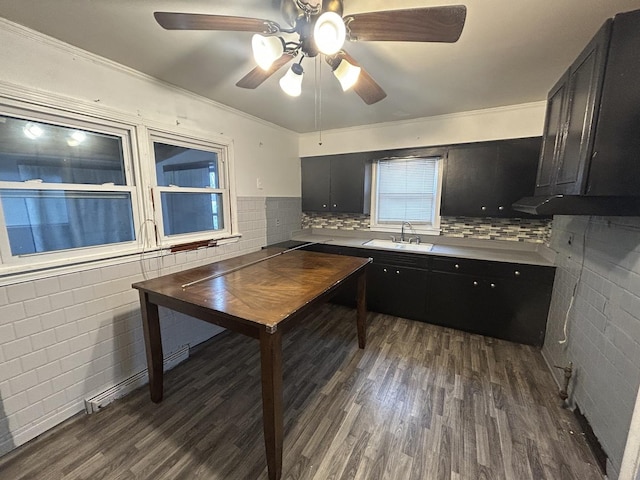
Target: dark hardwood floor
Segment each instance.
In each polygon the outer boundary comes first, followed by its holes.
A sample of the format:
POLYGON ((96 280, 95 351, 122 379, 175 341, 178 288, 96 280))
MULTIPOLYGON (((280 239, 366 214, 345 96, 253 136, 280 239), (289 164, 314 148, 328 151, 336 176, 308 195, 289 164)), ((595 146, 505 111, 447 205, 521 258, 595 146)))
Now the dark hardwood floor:
MULTIPOLYGON (((535 348, 370 312, 367 349, 358 350, 355 325, 355 311, 335 305, 325 305, 300 326, 284 336, 284 379, 285 427, 283 479, 333 479, 464 480, 493 479, 518 480, 586 480, 602 478, 570 412, 561 408, 555 385, 539 351, 535 348)), ((245 336, 224 332, 193 353, 191 359, 165 375, 165 398, 159 406, 150 402, 147 386, 93 415, 79 415, 0 459, 0 479, 29 479, 212 479, 265 480, 267 475, 262 433, 259 343, 245 336)))

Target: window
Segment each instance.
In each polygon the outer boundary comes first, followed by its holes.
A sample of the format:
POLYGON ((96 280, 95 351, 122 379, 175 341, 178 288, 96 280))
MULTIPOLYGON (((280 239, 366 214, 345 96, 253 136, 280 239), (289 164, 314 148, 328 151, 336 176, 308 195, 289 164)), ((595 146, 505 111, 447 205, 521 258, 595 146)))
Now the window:
POLYGON ((152 132, 151 137, 154 160, 156 186, 154 192, 155 218, 162 244, 175 244, 185 240, 210 239, 231 233, 230 222, 230 194, 226 164, 227 151, 224 146, 185 137, 152 132))
POLYGON ((136 118, 129 118, 119 113, 104 119, 92 109, 86 113, 69 111, 65 102, 59 101, 57 106, 45 106, 38 100, 21 100, 4 97, 0 91, 0 277, 133 254, 165 247, 183 244, 233 241, 238 235, 231 175, 232 143, 223 139, 208 139, 149 129, 136 118))
POLYGON ((135 248, 137 217, 137 205, 135 188, 131 167, 129 130, 115 126, 97 125, 82 121, 44 115, 36 120, 6 113, 10 109, 0 113, 0 227, 0 258, 5 265, 32 263, 45 253, 48 258, 69 258, 68 250, 86 249, 87 247, 120 248, 124 245, 135 248))
POLYGON ((425 158, 405 158, 383 159, 376 161, 374 165, 374 175, 372 193, 372 204, 371 227, 380 230, 398 230, 404 222, 410 222, 416 232, 421 233, 439 233, 439 212, 441 173, 441 162, 438 156, 425 158))

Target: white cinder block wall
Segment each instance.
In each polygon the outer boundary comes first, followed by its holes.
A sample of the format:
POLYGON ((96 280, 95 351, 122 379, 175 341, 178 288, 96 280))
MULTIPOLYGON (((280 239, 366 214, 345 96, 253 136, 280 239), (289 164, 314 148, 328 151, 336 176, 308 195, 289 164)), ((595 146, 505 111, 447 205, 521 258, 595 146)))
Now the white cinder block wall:
MULTIPOLYGON (((146 364, 139 314, 138 296, 131 284, 142 279, 257 250, 267 243, 267 233, 272 241, 288 239, 291 230, 299 228, 300 172, 296 134, 167 85, 118 65, 0 19, 0 103, 4 94, 25 94, 47 104, 118 119, 136 125, 201 136, 224 137, 233 143, 238 229, 242 236, 239 242, 223 246, 148 258, 143 261, 138 257, 107 263, 94 263, 62 272, 43 272, 29 281, 0 276, 0 456, 84 408, 83 399, 118 383, 144 369, 146 364), (271 198, 286 208, 273 211, 271 198), (256 177, 261 177, 262 188, 258 191, 256 177)), ((161 315, 165 356, 184 346, 200 343, 216 333, 216 327, 163 310, 161 315)))
MULTIPOLYGON (((543 354, 550 365, 566 365, 572 361, 574 365, 574 375, 570 387, 570 400, 577 404, 590 423, 609 458, 607 469, 609 478, 616 479, 620 468, 640 380, 640 218, 571 216, 555 216, 553 221, 551 247, 558 252, 556 276, 543 354), (567 326, 568 340, 565 344, 557 343, 564 338, 563 327, 574 288, 580 278, 567 326)), ((563 372, 555 370, 556 379, 561 383, 563 372)))
MULTIPOLYGON (((146 365, 138 295, 131 284, 144 279, 257 250, 266 244, 266 217, 265 198, 248 197, 238 199, 239 221, 243 236, 240 242, 223 246, 165 255, 141 261, 136 259, 110 266, 90 267, 76 272, 0 287, 1 324, 0 329, 0 399, 4 412, 0 441, 0 455, 41 433, 84 408, 84 399, 145 369, 146 365)), ((162 308, 161 313, 165 357, 187 345, 196 345, 220 331, 217 327, 162 308)))

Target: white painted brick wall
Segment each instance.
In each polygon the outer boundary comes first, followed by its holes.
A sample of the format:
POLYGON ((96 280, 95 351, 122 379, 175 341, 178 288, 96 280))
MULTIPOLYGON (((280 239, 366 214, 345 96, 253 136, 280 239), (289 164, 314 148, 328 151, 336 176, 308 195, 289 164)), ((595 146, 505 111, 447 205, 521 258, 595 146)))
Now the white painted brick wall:
MULTIPOLYGON (((570 388, 571 400, 577 404, 588 419, 609 458, 608 470, 609 478, 617 479, 640 380, 640 218, 555 216, 552 228, 551 247, 558 252, 558 264, 543 353, 550 365, 566 365, 571 360, 574 364, 574 376, 570 388), (569 339, 563 346, 557 342, 563 337, 563 325, 574 287, 582 272, 568 325, 569 339)), ((554 374, 558 382, 562 382, 562 372, 555 370, 554 374)))
MULTIPOLYGON (((219 247, 178 253, 156 258, 93 269, 0 287, 0 424, 8 422, 9 432, 0 427, 0 455, 32 438, 82 409, 84 399, 113 385, 146 368, 143 336, 140 319, 138 293, 130 287, 132 283, 143 280, 145 274, 150 278, 261 249, 267 242, 267 217, 266 200, 262 197, 238 198, 238 213, 239 229, 243 236, 239 242, 219 247)), ((194 346, 220 331, 218 327, 160 308, 164 354, 169 355, 187 344, 194 346)), ((283 240, 290 238, 291 231, 300 229, 300 211, 293 211, 300 202, 299 198, 290 201, 286 224, 290 230, 279 232, 283 240)))

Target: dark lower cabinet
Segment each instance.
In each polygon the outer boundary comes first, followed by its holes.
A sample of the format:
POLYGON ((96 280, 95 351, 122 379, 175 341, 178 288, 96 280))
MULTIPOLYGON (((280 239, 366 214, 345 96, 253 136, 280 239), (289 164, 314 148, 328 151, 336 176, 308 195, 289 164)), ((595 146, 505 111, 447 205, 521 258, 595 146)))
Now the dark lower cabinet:
MULTIPOLYGON (((555 267, 518 264, 374 250, 322 244, 315 244, 306 248, 320 252, 373 258, 373 263, 369 265, 367 276, 367 306, 370 311, 388 314, 525 344, 542 346, 544 339, 555 271, 555 267)), ((355 307, 356 283, 352 282, 342 286, 333 298, 334 302, 355 307)))
POLYGON ((426 320, 430 323, 463 330, 479 333, 481 323, 486 316, 484 311, 478 310, 484 308, 478 279, 472 276, 447 273, 432 272, 429 279, 429 300, 426 320))
POLYGON ((374 258, 374 263, 369 266, 367 281, 367 305, 370 310, 416 320, 425 320, 427 300, 427 282, 428 274, 427 270, 376 263, 374 258))
POLYGON ((531 345, 542 346, 544 339, 550 299, 550 293, 539 285, 523 282, 510 281, 502 278, 490 279, 473 276, 433 272, 431 276, 427 322, 493 337, 531 345))
POLYGON ((434 258, 429 280, 429 292, 427 310, 427 321, 433 323, 475 333, 541 347, 545 336, 547 316, 550 304, 555 268, 551 267, 526 265, 463 259, 446 259, 434 258))

